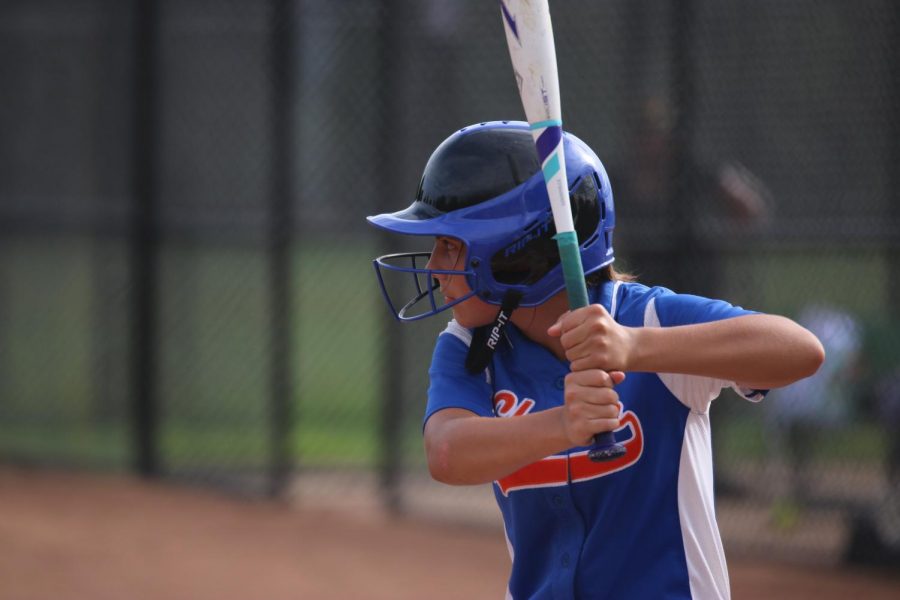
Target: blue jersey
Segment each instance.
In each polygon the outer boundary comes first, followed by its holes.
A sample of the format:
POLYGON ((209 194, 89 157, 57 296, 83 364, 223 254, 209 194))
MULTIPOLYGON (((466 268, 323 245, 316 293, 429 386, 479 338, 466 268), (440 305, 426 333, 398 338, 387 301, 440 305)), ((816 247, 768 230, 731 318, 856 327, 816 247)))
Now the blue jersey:
MULTIPOLYGON (((610 462, 594 463, 587 458, 587 448, 574 448, 546 458, 492 483, 501 512, 512 559, 508 598, 625 598, 634 599, 729 598, 727 569, 714 511, 710 434, 708 412, 711 402, 730 382, 695 376, 634 372, 616 387, 622 406, 621 426, 615 437, 628 449, 625 455, 610 462)), ((463 408, 483 417, 508 418, 563 405, 564 378, 570 366, 510 325, 486 372, 471 376, 463 367, 472 332, 452 321, 438 339, 429 373, 430 383, 425 419, 443 408, 463 408)), ((604 305, 616 321, 626 326, 662 327, 708 322, 750 313, 727 303, 631 283, 610 282, 590 290, 591 302, 604 305)), ((761 391, 737 390, 750 400, 762 399, 761 391)))

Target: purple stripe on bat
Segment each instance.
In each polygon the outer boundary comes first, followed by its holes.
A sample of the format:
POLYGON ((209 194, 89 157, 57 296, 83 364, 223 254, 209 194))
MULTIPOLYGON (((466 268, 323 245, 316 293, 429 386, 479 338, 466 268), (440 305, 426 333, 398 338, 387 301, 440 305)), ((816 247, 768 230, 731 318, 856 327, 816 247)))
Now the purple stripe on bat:
POLYGON ((501 8, 504 18, 517 41, 521 42, 518 35, 516 22, 514 17, 509 11, 504 1, 500 0, 501 8))
POLYGON ((546 158, 550 155, 557 146, 562 138, 562 128, 558 126, 550 126, 545 129, 543 133, 541 133, 536 142, 536 146, 540 162, 543 163, 546 158))

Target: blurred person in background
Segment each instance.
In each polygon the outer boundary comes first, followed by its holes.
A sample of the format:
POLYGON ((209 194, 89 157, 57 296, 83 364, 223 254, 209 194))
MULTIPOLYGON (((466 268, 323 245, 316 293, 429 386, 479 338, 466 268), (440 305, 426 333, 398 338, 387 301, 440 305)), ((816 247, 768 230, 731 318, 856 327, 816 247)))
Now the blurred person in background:
POLYGON ((765 224, 772 204, 771 193, 761 180, 739 162, 732 160, 702 161, 689 149, 676 146, 672 109, 661 97, 651 97, 644 102, 634 125, 625 162, 610 169, 619 218, 631 228, 620 237, 628 267, 642 279, 674 289, 703 296, 716 297, 722 293, 722 263, 718 245, 733 232, 758 228, 765 224), (690 264, 690 269, 681 268, 677 261, 683 260, 685 248, 694 255, 685 257, 690 264))
POLYGON ((824 304, 812 304, 801 310, 796 321, 819 337, 825 349, 825 362, 815 375, 772 392, 773 402, 766 403, 773 436, 771 447, 776 455, 775 464, 778 484, 772 517, 778 527, 789 527, 795 525, 802 509, 814 499, 816 472, 814 460, 822 439, 853 423, 857 415, 856 404, 862 346, 862 329, 859 319, 847 310, 824 304))
POLYGON ((849 561, 864 564, 900 568, 900 349, 897 344, 900 339, 900 321, 878 322, 869 328, 867 343, 868 398, 871 404, 872 415, 881 429, 885 443, 883 469, 883 489, 872 499, 871 506, 855 515, 847 555, 849 561))
POLYGON ((900 537, 900 363, 889 373, 879 380, 875 388, 876 409, 879 420, 885 431, 887 444, 885 465, 886 487, 885 497, 875 511, 874 520, 883 543, 893 551, 896 564, 900 565, 900 537))

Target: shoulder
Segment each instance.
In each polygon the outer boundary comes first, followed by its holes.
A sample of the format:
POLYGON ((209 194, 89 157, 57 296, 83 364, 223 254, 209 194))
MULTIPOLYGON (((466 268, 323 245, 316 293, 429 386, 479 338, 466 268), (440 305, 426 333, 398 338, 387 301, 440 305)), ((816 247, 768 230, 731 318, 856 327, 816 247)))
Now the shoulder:
POLYGON ((684 325, 717 321, 756 313, 720 299, 714 299, 688 294, 678 294, 670 293, 655 299, 652 306, 648 307, 648 319, 651 312, 655 313, 659 324, 665 326, 684 325))
MULTIPOLYGON (((456 378, 484 378, 479 375, 472 375, 466 368, 467 357, 473 338, 473 330, 464 327, 452 319, 438 336, 435 346, 429 371, 430 375, 442 374, 456 378)), ((488 381, 490 380, 489 370, 485 369, 485 373, 488 381)))
POLYGON ((688 294, 680 294, 661 286, 650 287, 637 283, 622 283, 620 294, 620 315, 617 320, 623 324, 634 326, 673 326, 714 321, 754 313, 739 306, 733 305, 727 301, 688 294))
POLYGON ((455 320, 451 320, 439 334, 436 341, 432 358, 432 368, 439 367, 457 366, 461 368, 464 364, 465 358, 472 341, 473 332, 459 324, 455 320))
POLYGON ((611 311, 617 321, 626 326, 644 326, 646 309, 657 297, 674 293, 664 287, 649 287, 643 284, 635 282, 622 282, 617 285, 614 301, 615 310, 611 311))
POLYGON ((492 416, 492 393, 490 371, 472 375, 465 369, 465 359, 472 337, 472 331, 461 326, 455 321, 450 321, 447 326, 438 336, 429 370, 428 402, 426 407, 425 422, 437 411, 447 408, 462 408, 482 416, 492 416))

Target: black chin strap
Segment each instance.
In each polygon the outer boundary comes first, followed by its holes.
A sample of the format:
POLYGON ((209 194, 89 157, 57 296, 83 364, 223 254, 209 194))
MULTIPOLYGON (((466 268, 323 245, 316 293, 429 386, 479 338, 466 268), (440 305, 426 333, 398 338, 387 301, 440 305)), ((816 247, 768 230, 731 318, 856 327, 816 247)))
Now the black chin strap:
POLYGON ((504 296, 500 309, 493 323, 479 327, 474 330, 472 340, 466 358, 465 367, 470 374, 478 374, 486 369, 500 340, 504 328, 509 322, 513 311, 517 308, 522 297, 522 293, 515 291, 508 291, 504 296))

